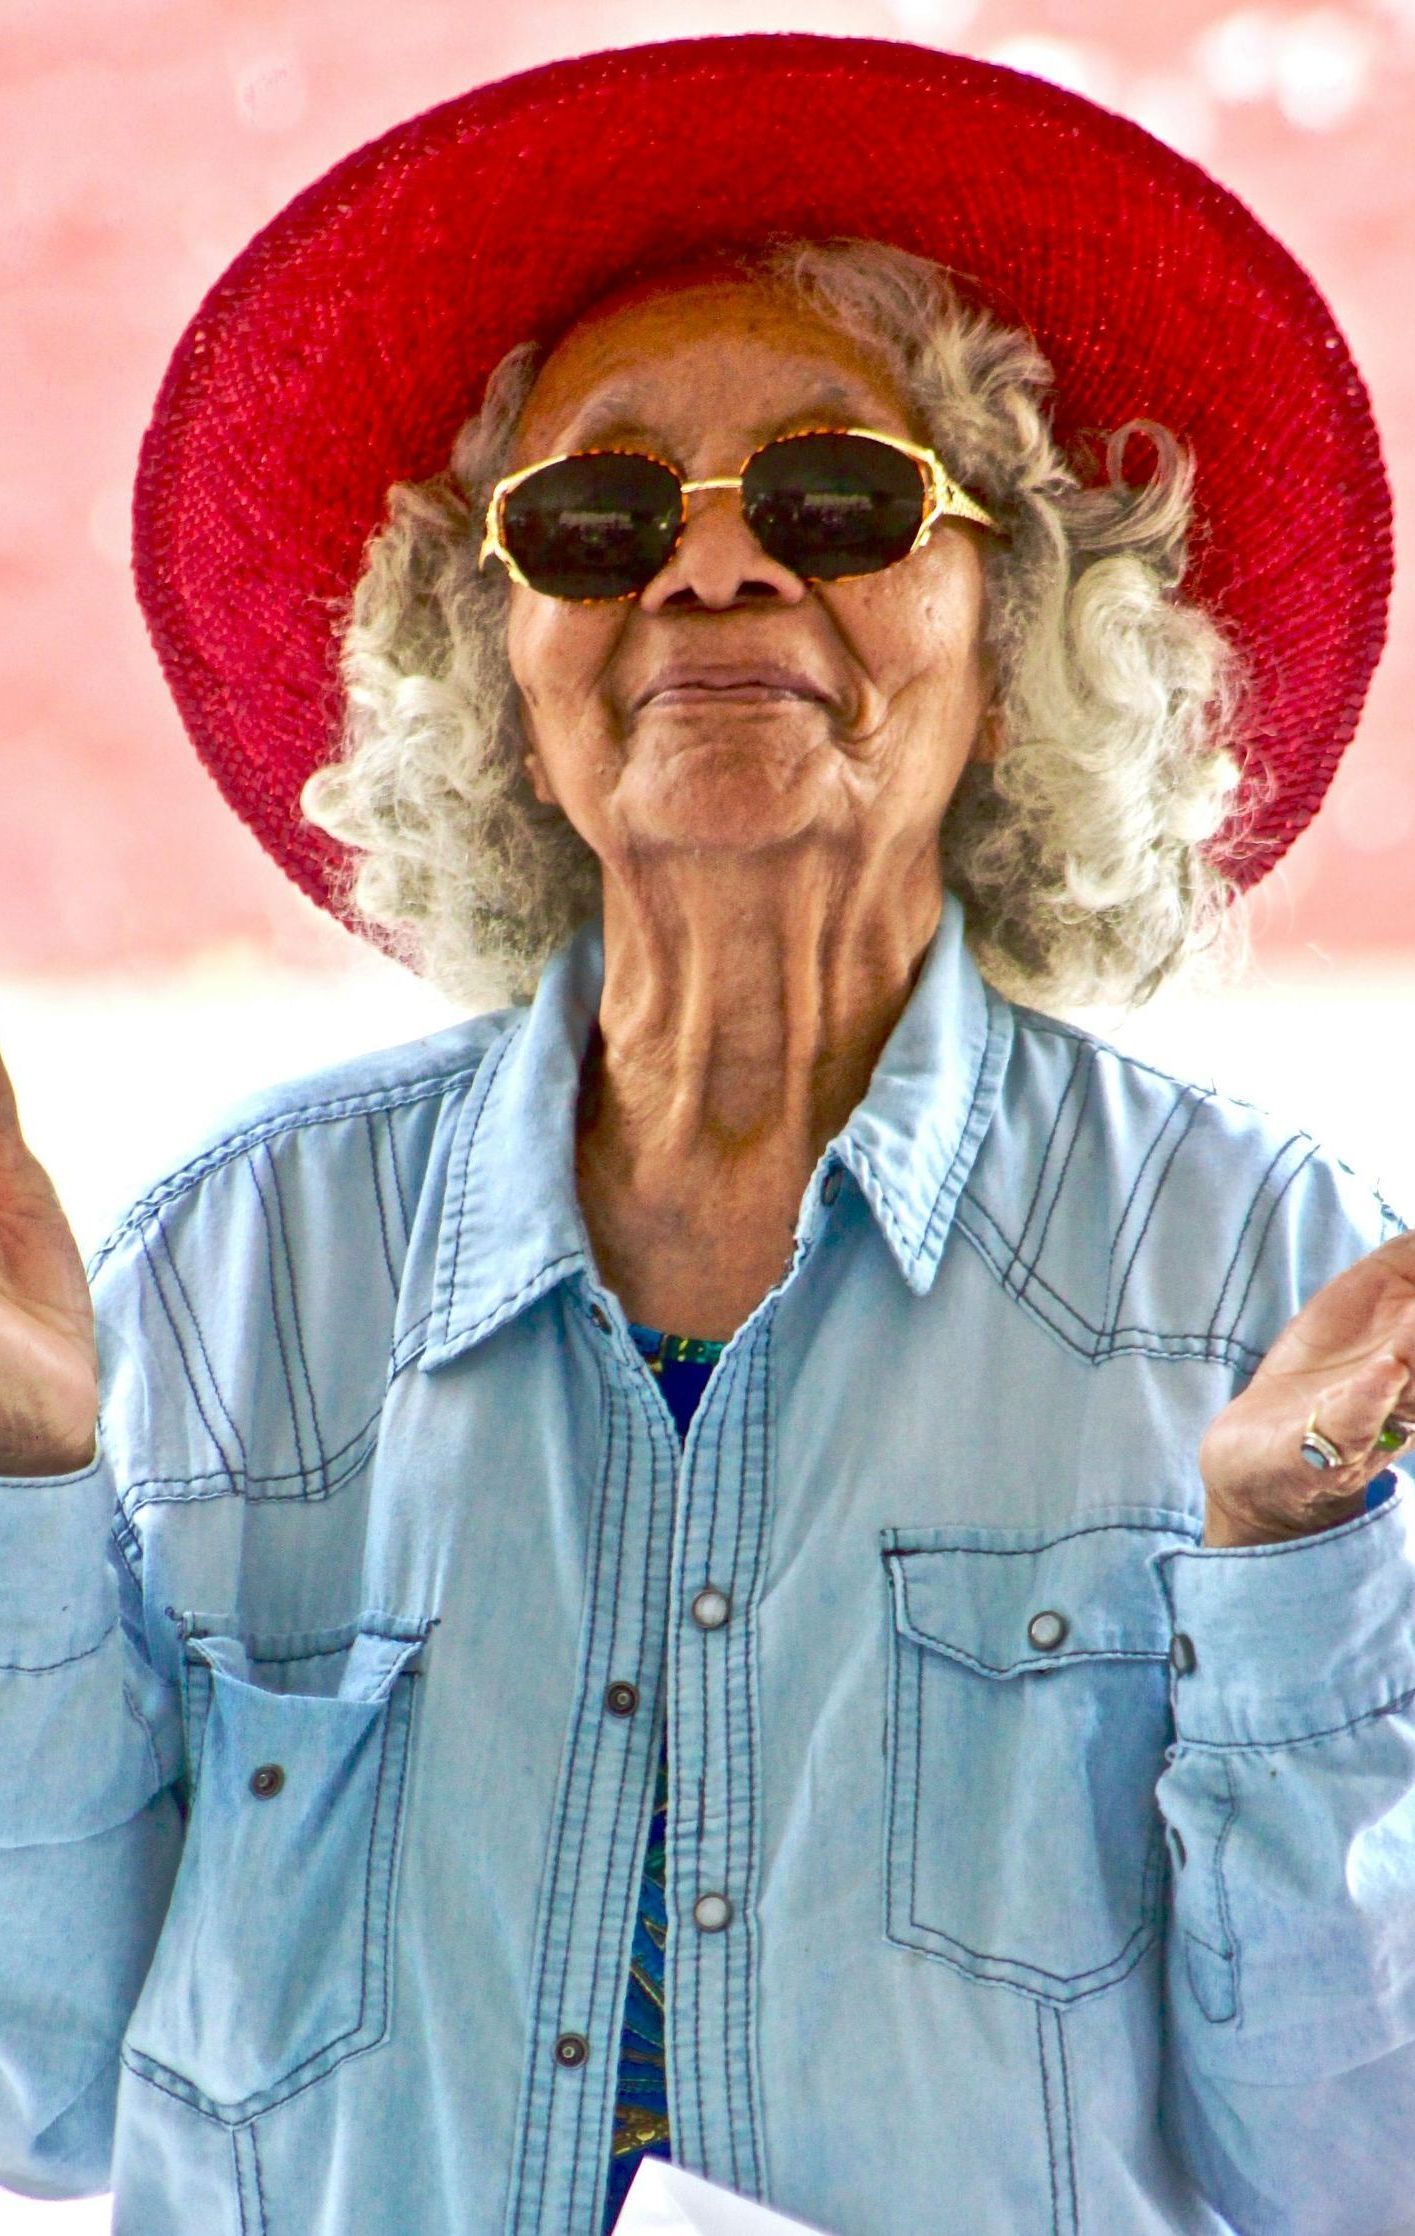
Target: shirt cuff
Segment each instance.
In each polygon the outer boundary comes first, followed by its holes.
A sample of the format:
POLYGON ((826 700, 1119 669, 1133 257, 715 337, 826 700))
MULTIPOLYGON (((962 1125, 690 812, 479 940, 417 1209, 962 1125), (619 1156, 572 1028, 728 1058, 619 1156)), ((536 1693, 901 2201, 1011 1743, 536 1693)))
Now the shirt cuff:
POLYGON ((1399 1705, 1415 1693, 1415 1504, 1408 1481, 1397 1475, 1395 1490, 1378 1505, 1333 1529, 1277 1544, 1231 1548, 1195 1546, 1170 1549, 1156 1556, 1172 1616, 1173 1711, 1177 1736, 1186 1743, 1226 1746, 1282 1745, 1327 1734, 1399 1705))
POLYGON ((0 1476, 0 1670, 17 1671, 49 1669, 93 1650, 115 1621, 113 1582, 106 1556, 115 1504, 115 1486, 99 1433, 93 1458, 86 1468, 61 1475, 28 1477, 0 1476))

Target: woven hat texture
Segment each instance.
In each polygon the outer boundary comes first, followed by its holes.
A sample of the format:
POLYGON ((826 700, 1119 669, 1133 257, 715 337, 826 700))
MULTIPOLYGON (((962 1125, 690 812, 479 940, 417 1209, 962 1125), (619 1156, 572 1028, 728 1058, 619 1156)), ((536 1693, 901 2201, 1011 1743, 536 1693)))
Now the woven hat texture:
POLYGON ((527 337, 549 342, 625 276, 775 234, 875 237, 939 261, 1005 320, 1029 329, 1056 371, 1055 432, 1071 450, 1137 416, 1165 423, 1196 453, 1196 527, 1185 584, 1240 641, 1252 680, 1242 744, 1257 819, 1230 867, 1248 885, 1270 868, 1316 811, 1354 728, 1383 639, 1391 569, 1390 494, 1365 388, 1331 312, 1300 265, 1229 191, 1132 123, 1023 73, 902 43, 790 33, 670 41, 558 62, 472 91, 406 121, 338 163, 264 227, 210 290, 176 346, 142 449, 133 516, 137 591, 158 656, 194 746, 230 804, 305 893, 326 907, 345 850, 300 819, 297 796, 309 772, 333 755, 341 719, 335 622, 393 482, 441 471, 498 358, 527 337))

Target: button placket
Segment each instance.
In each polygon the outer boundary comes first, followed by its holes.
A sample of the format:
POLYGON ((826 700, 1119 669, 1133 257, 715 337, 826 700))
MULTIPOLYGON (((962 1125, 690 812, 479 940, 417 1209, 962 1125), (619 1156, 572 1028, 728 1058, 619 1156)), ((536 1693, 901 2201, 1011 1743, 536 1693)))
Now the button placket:
POLYGON ((600 2119, 611 2102, 617 2060, 620 1986, 605 1954, 637 1900, 641 1880, 633 1861, 644 1780, 653 1777, 652 1685, 665 1642, 662 1611, 668 1606, 673 1503, 666 1494, 663 1441, 644 1409, 634 1362, 625 1356, 610 1308, 598 1299, 585 1301, 584 1316, 597 1331, 589 1348, 604 1400, 606 1421, 587 1532, 586 1564, 590 1593, 543 1869, 546 1897, 537 1926, 535 2053, 526 2066, 505 2224, 507 2236, 534 2236, 545 2227, 587 2228, 594 2212, 595 2176, 583 2149, 583 2123, 600 2119))
POLYGON ((706 2171, 731 2169, 732 2185, 749 2193, 765 2180, 750 2088, 741 2084, 758 2059, 758 1954, 748 1921, 758 1895, 761 1865, 754 1765, 760 1749, 752 1606, 763 1575, 774 1456, 770 1435, 769 1313, 739 1340, 707 1400, 679 1478, 674 1547, 676 1622, 670 1634, 669 1713, 676 1753, 675 1808, 670 1808, 666 1890, 670 1914, 684 1929, 671 1937, 664 1967, 668 2061, 677 2071, 675 2154, 706 2171))

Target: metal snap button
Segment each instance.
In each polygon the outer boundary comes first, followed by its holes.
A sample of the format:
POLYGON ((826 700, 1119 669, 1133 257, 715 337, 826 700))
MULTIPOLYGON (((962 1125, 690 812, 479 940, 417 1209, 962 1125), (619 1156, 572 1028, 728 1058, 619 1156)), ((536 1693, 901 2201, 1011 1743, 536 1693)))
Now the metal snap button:
POLYGON ((698 1897, 693 1906, 694 1921, 703 1932, 716 1932, 726 1927, 732 1916, 732 1905, 729 1899, 719 1893, 706 1893, 698 1897))
POLYGON ((1064 1615, 1054 1610, 1043 1610, 1035 1614, 1028 1623, 1027 1633, 1029 1641, 1036 1650, 1046 1652, 1053 1651, 1059 1647, 1068 1635, 1069 1625, 1064 1615))
POLYGON ((1196 1651, 1192 1639, 1188 1634, 1177 1632, 1172 1637, 1169 1657, 1174 1671, 1180 1675, 1187 1675, 1195 1669, 1197 1661, 1196 1651))
POLYGON ((587 2061, 589 2045, 585 2037, 577 2033, 568 2032, 559 2036, 555 2044, 554 2053, 557 2063, 566 2068, 579 2068, 587 2061))
POLYGON ((260 1798, 269 1798, 279 1793, 285 1783, 285 1775, 282 1765, 270 1763, 258 1767, 250 1776, 249 1785, 251 1792, 260 1798))
POLYGON ((699 1591, 691 1603, 691 1613, 696 1623, 705 1630, 717 1629, 727 1622, 730 1612, 730 1598, 716 1587, 709 1586, 699 1591))
POLYGON ((591 1306, 589 1315, 594 1326, 602 1332, 608 1332, 611 1324, 608 1316, 600 1305, 596 1304, 591 1306))
POLYGON ((605 1696, 606 1706, 616 1716, 627 1717, 635 1712, 639 1699, 638 1689, 632 1683, 625 1681, 614 1681, 608 1685, 605 1696))
POLYGON ((834 1204, 839 1194, 843 1179, 843 1173, 841 1167, 835 1166, 830 1169, 823 1181, 821 1191, 822 1200, 828 1205, 834 1204))

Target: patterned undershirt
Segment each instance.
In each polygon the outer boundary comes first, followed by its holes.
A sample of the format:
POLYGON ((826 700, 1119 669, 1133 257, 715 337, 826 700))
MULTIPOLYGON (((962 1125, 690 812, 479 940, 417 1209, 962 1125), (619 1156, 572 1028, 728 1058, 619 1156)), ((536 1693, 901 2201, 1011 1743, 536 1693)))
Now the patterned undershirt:
MULTIPOLYGON (((609 2236, 636 2168, 645 2155, 671 2158, 664 2041, 664 1952, 666 1940, 665 1858, 668 1776, 666 1725, 659 1756, 650 1834, 641 1883, 621 2036, 611 2159, 602 2231, 609 2236)), ((657 1378, 682 1439, 724 1344, 720 1341, 676 1336, 631 1323, 633 1338, 657 1378)))

